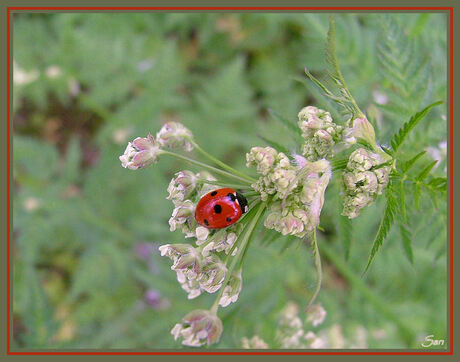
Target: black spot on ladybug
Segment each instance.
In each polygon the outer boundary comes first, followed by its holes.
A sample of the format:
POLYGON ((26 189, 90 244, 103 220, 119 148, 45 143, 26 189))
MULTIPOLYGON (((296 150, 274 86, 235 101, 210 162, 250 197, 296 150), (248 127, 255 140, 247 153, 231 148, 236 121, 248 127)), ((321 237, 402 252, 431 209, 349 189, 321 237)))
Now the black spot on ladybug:
POLYGON ((227 217, 226 220, 227 222, 231 222, 232 219, 229 217, 227 217))
POLYGON ((220 214, 222 212, 222 208, 221 205, 217 204, 215 205, 214 206, 214 211, 218 214, 220 214))
POLYGON ((228 195, 227 196, 232 200, 230 201, 235 201, 236 200, 236 196, 232 193, 228 193, 228 195))
POLYGON ((208 220, 206 219, 204 219, 204 222, 207 227, 209 224, 208 220))
POLYGON ((209 195, 213 196, 217 195, 217 191, 214 191, 209 195))
POLYGON ((237 192, 236 195, 237 198, 242 211, 242 213, 243 213, 247 212, 248 208, 248 203, 246 198, 241 194, 237 192))

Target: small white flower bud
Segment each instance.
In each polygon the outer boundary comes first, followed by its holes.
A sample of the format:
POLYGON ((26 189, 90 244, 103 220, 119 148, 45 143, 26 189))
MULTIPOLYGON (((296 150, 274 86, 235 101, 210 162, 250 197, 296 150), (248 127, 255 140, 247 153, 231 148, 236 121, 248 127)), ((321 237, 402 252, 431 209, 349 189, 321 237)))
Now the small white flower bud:
POLYGON ((218 342, 223 330, 223 326, 221 320, 213 312, 205 310, 196 310, 189 313, 182 319, 182 323, 175 325, 171 332, 171 333, 176 341, 179 337, 183 339, 182 344, 188 346, 195 346, 193 347, 201 346, 205 344, 210 345, 218 342))
POLYGON ((133 142, 129 142, 123 155, 119 157, 123 167, 128 169, 135 170, 146 167, 152 164, 157 162, 159 156, 162 152, 159 145, 150 133, 146 138, 142 138, 138 137, 133 142))
POLYGON ((209 234, 209 229, 201 226, 200 226, 196 228, 196 231, 197 245, 201 245, 207 238, 209 234))
POLYGON ((262 174, 262 175, 266 175, 267 173, 273 165, 275 161, 277 154, 276 150, 271 147, 253 147, 247 155, 246 153, 247 167, 256 166, 258 172, 262 174))
POLYGON ((175 177, 171 180, 167 190, 169 194, 168 199, 175 201, 183 201, 189 197, 195 189, 197 184, 197 176, 193 172, 186 170, 176 173, 175 177))
POLYGON ((373 127, 366 117, 361 118, 353 119, 352 126, 352 132, 353 136, 357 139, 361 139, 363 140, 374 148, 376 147, 375 136, 375 132, 373 127))
POLYGON ((188 152, 193 151, 193 146, 189 139, 193 138, 193 133, 179 122, 166 122, 157 134, 156 137, 157 142, 163 147, 172 148, 181 148, 188 152))
POLYGON ((224 288, 222 296, 218 304, 225 307, 232 303, 236 302, 241 291, 242 287, 242 280, 241 271, 232 274, 226 287, 224 288))

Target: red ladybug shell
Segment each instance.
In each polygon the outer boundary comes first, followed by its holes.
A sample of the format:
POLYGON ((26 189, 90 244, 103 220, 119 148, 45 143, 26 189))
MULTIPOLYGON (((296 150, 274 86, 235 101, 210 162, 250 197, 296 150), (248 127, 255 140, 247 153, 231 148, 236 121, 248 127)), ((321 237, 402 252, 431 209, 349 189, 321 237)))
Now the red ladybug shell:
POLYGON ((227 227, 238 221, 242 214, 248 211, 248 204, 246 198, 231 188, 221 188, 208 193, 201 198, 196 206, 195 215, 196 221, 201 225, 211 229, 218 229, 227 227))

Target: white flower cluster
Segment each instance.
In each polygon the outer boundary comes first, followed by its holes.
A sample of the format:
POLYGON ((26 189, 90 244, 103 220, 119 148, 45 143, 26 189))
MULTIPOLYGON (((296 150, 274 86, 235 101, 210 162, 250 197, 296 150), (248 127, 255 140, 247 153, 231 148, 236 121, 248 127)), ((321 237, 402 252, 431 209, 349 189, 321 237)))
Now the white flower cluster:
MULTIPOLYGON (((227 267, 222 260, 224 256, 229 254, 234 255, 237 251, 235 243, 242 229, 242 224, 238 223, 224 229, 213 230, 199 225, 195 218, 195 206, 199 199, 205 194, 217 188, 217 186, 208 184, 202 181, 215 181, 214 177, 207 172, 194 173, 187 170, 177 172, 168 187, 168 197, 173 203, 175 207, 169 222, 171 232, 179 229, 184 233, 186 238, 192 237, 196 239, 196 247, 190 244, 167 244, 160 247, 161 255, 169 257, 173 262, 171 269, 176 271, 178 280, 182 287, 188 294, 189 299, 196 298, 204 292, 213 293, 221 288, 227 273, 227 267)), ((223 307, 237 300, 241 289, 241 270, 238 274, 232 273, 219 302, 223 307)))
POLYGON ((180 123, 176 122, 167 122, 157 134, 155 139, 150 133, 146 138, 137 137, 134 141, 128 143, 124 153, 119 158, 122 164, 122 167, 134 170, 145 168, 158 161, 159 155, 163 152, 162 148, 180 148, 188 152, 189 152, 194 148, 190 141, 193 137, 192 132, 180 123))
POLYGON ((264 224, 267 228, 274 229, 284 235, 288 234, 303 237, 314 229, 319 223, 319 217, 324 201, 324 193, 331 176, 331 169, 328 161, 322 160, 311 162, 299 155, 295 156, 297 166, 292 165, 287 156, 271 147, 253 147, 246 156, 248 167, 254 166, 261 175, 257 182, 251 185, 254 189, 260 193, 262 200, 266 200, 271 196, 272 198, 268 208, 268 213, 264 224))
POLYGON ((262 175, 252 187, 261 194, 261 200, 266 201, 269 195, 273 195, 277 198, 281 199, 285 199, 298 184, 298 180, 296 179, 297 171, 296 167, 290 164, 289 158, 282 152, 278 153, 273 147, 253 147, 247 155, 246 153, 247 167, 254 166, 256 167, 258 173, 262 175))
POLYGON ((384 155, 367 150, 363 148, 360 148, 351 153, 347 166, 342 175, 344 193, 343 198, 344 208, 342 214, 351 218, 357 217, 360 213, 361 209, 373 203, 378 195, 382 194, 383 190, 388 184, 391 167, 383 164, 389 161, 384 155))
POLYGON ((261 338, 256 335, 251 338, 243 337, 241 341, 242 348, 247 349, 268 349, 269 347, 267 343, 261 338))
MULTIPOLYGON (((299 316, 299 310, 298 305, 293 302, 289 302, 281 312, 279 320, 279 325, 276 336, 277 339, 282 346, 282 348, 324 348, 324 341, 311 331, 305 331, 303 323, 299 316)), ((311 323, 316 327, 324 321, 326 314, 326 312, 320 303, 310 307, 310 312, 307 317, 307 323, 311 323)))
MULTIPOLYGON (((367 348, 367 330, 361 326, 356 327, 350 339, 345 339, 343 335, 341 326, 334 323, 331 327, 314 332, 310 328, 311 326, 316 327, 323 323, 327 313, 320 304, 313 305, 310 310, 304 323, 299 315, 299 308, 297 304, 293 302, 289 302, 283 309, 280 314, 278 327, 275 334, 276 342, 276 347, 280 347, 284 349, 322 349, 367 348)), ((271 347, 259 336, 255 336, 250 339, 243 337, 241 343, 243 348, 248 349, 265 349, 271 347)))
POLYGON ((183 339, 182 344, 188 346, 198 347, 205 344, 208 346, 218 342, 223 330, 223 326, 221 321, 213 312, 205 310, 195 310, 183 317, 182 322, 175 325, 171 331, 171 333, 176 341, 179 337, 183 339))
POLYGON ((343 127, 335 124, 329 112, 323 110, 313 106, 309 106, 303 108, 298 115, 298 125, 302 132, 302 136, 305 140, 302 151, 303 155, 310 161, 315 161, 332 155, 334 147, 342 138, 343 127))

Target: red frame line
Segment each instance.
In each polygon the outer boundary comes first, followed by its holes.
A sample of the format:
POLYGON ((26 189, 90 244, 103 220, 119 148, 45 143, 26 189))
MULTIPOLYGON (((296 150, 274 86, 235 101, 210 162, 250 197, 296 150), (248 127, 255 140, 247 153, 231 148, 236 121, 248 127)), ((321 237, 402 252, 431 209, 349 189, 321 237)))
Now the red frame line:
POLYGON ((34 7, 7 7, 7 123, 7 324, 7 355, 13 355, 453 355, 453 349, 453 37, 453 7, 34 7), (117 352, 111 351, 84 351, 80 352, 62 351, 11 351, 11 338, 10 334, 11 326, 10 299, 11 295, 10 266, 10 247, 11 219, 10 210, 11 202, 10 195, 11 159, 10 120, 11 112, 10 105, 11 97, 10 90, 11 86, 10 79, 11 67, 10 58, 11 46, 10 42, 11 16, 11 10, 49 10, 53 11, 68 10, 131 10, 135 11, 150 10, 200 11, 205 10, 217 11, 224 10, 244 11, 251 10, 265 11, 270 10, 284 11, 297 10, 324 10, 333 11, 350 10, 354 11, 373 10, 378 11, 387 10, 415 11, 420 10, 443 11, 449 10, 450 17, 450 98, 450 175, 449 179, 450 185, 450 299, 450 349, 446 351, 417 350, 413 351, 313 351, 221 351, 155 351, 135 352, 121 351, 117 352))

